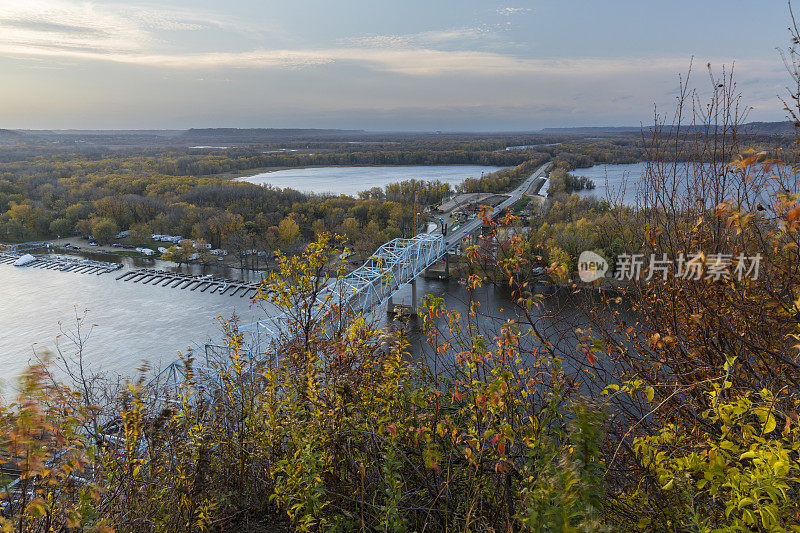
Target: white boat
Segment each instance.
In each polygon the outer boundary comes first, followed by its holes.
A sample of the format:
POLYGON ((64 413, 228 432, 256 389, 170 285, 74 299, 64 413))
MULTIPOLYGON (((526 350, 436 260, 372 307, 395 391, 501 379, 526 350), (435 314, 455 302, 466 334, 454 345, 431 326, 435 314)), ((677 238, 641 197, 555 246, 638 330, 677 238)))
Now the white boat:
POLYGON ((36 261, 36 259, 33 255, 29 254, 24 254, 13 263, 14 266, 25 266, 36 261))

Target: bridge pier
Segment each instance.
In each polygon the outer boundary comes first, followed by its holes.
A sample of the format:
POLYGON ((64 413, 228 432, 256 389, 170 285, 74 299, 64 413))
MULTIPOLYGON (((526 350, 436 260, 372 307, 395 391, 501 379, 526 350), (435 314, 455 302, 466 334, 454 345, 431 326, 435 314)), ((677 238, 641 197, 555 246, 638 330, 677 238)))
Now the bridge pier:
POLYGON ((432 265, 423 272, 423 276, 427 279, 445 280, 450 278, 450 253, 446 252, 443 256, 442 260, 433 265, 432 265))
POLYGON ((405 302, 403 297, 398 294, 402 288, 402 286, 389 297, 387 305, 387 314, 397 316, 395 317, 412 316, 416 316, 416 309, 418 305, 417 288, 417 279, 416 277, 410 281, 411 291, 411 299, 410 304, 405 302))

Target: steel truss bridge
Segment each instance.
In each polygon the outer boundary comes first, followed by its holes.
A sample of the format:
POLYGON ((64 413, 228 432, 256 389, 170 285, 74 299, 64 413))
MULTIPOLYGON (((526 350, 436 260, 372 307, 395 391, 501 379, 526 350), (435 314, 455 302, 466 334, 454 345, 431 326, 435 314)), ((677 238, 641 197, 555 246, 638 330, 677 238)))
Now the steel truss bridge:
MULTIPOLYGON (((320 292, 314 305, 320 316, 325 316, 327 309, 334 305, 360 316, 368 316, 383 304, 399 288, 411 282, 445 255, 456 243, 446 245, 444 237, 440 234, 423 233, 411 238, 398 238, 384 244, 361 266, 346 276, 331 280, 320 292)), ((242 337, 242 351, 251 355, 276 359, 282 343, 295 336, 290 329, 291 319, 285 314, 280 314, 246 325, 238 327, 237 331, 242 337)), ((189 351, 185 356, 194 358, 193 371, 208 377, 216 377, 222 365, 226 367, 229 350, 222 336, 189 351)), ((175 361, 158 374, 151 383, 169 388, 180 382, 185 376, 186 369, 183 361, 175 361)))
MULTIPOLYGON (((366 317, 388 300, 397 289, 411 282, 424 271, 460 244, 463 238, 482 227, 482 220, 476 217, 449 234, 446 238, 440 234, 423 233, 411 238, 398 238, 384 244, 360 267, 346 276, 332 281, 322 290, 314 305, 323 317, 327 306, 336 305, 366 317)), ((282 343, 296 335, 289 330, 291 321, 287 315, 282 314, 239 327, 237 331, 243 337, 242 350, 251 355, 276 362, 282 343)), ((229 350, 222 336, 216 338, 186 354, 194 359, 193 371, 213 379, 219 375, 219 370, 228 364, 229 350)), ((546 162, 530 175, 523 183, 508 195, 507 199, 486 215, 490 218, 494 218, 519 200, 546 171, 550 163, 546 162)), ((170 387, 180 382, 185 376, 185 365, 180 361, 175 361, 166 367, 151 383, 160 386, 170 387)))

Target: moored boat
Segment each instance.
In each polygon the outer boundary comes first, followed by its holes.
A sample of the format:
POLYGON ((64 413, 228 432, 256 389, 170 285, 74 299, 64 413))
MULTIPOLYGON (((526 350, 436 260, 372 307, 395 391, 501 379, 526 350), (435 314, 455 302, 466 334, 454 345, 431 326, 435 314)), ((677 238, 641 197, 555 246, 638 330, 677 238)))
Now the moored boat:
POLYGON ((24 254, 12 264, 15 266, 26 266, 36 261, 36 259, 33 255, 29 254, 24 254))

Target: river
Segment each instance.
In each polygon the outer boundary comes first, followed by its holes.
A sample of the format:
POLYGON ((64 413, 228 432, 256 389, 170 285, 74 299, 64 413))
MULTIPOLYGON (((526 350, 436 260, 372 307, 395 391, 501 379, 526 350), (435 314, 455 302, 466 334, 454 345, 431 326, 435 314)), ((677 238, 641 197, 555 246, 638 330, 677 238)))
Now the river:
POLYGON ((53 352, 60 346, 69 353, 75 348, 64 335, 60 336, 59 322, 66 331, 75 331, 76 319, 88 311, 82 332, 90 333, 85 351, 90 368, 94 371, 131 375, 141 362, 146 361, 155 366, 175 360, 178 353, 219 334, 218 317, 228 318, 235 313, 245 322, 255 321, 259 316, 258 309, 251 309, 249 299, 119 281, 115 279, 122 271, 97 276, 0 264, 0 285, 3 289, 0 310, 0 375, 5 381, 18 374, 34 357, 34 353, 53 352))
MULTIPOLYGON (((633 206, 636 201, 637 186, 643 177, 647 164, 641 162, 630 164, 619 164, 597 165, 587 168, 578 168, 569 172, 576 176, 585 176, 593 181, 596 188, 592 190, 583 190, 578 193, 582 195, 592 195, 601 200, 609 197, 615 201, 621 200, 624 205, 633 206)), ((768 180, 761 186, 766 187, 761 194, 764 203, 770 202, 769 197, 772 182, 768 180)), ((688 167, 691 163, 678 163, 678 175, 683 176, 687 171, 691 171, 693 167, 688 167)), ((730 194, 735 194, 733 187, 730 194)))
POLYGON ((500 170, 505 167, 466 165, 443 165, 441 166, 361 166, 339 167, 316 167, 281 170, 237 178, 240 181, 283 188, 291 188, 302 192, 321 194, 342 194, 355 196, 359 192, 375 187, 383 187, 392 183, 413 179, 429 181, 438 180, 456 186, 468 178, 478 178, 482 175, 500 170))
MULTIPOLYGON (((54 352, 58 346, 72 354, 74 347, 59 329, 75 332, 75 318, 87 311, 83 333, 90 332, 84 351, 89 371, 132 377, 144 361, 152 368, 160 368, 177 359, 178 354, 221 335, 220 319, 227 319, 235 313, 242 324, 251 323, 275 311, 271 308, 250 307, 250 299, 120 281, 114 279, 124 270, 98 276, 0 264, 0 286, 4 287, 0 315, 0 375, 6 383, 19 374, 29 362, 35 361, 34 353, 54 352)), ((489 287, 470 293, 455 280, 445 281, 418 279, 418 295, 430 294, 443 298, 448 308, 465 313, 471 297, 477 299, 485 313, 496 318, 481 321, 491 335, 498 332, 497 326, 507 318, 519 319, 509 298, 501 291, 489 287)), ((425 357, 424 340, 416 328, 412 328, 412 352, 415 357, 425 357)), ((389 320, 383 310, 374 314, 380 326, 385 327, 389 320)), ((545 311, 563 307, 563 301, 545 301, 545 311)), ((397 294, 401 298, 410 290, 406 286, 397 294)))

